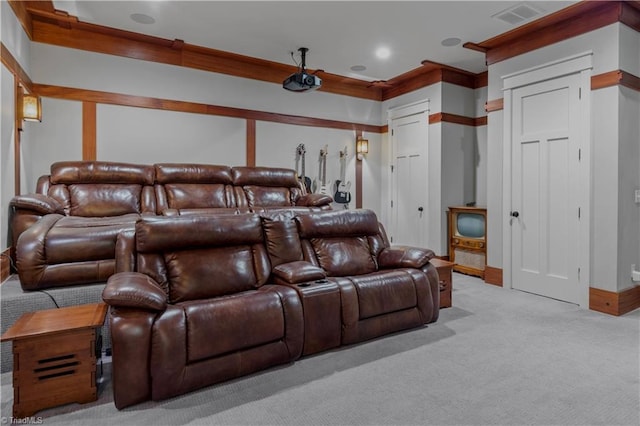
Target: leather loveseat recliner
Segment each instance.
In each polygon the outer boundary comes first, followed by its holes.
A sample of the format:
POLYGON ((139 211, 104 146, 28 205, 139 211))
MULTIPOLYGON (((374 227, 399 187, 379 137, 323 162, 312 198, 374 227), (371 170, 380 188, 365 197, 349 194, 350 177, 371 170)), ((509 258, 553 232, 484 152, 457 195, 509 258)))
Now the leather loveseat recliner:
POLYGON ((438 317, 439 296, 437 271, 428 261, 434 256, 431 250, 390 245, 374 213, 367 210, 344 210, 294 215, 290 212, 236 215, 190 215, 178 217, 142 218, 134 230, 121 233, 117 244, 117 273, 109 278, 102 297, 111 307, 110 323, 113 352, 114 401, 118 409, 150 399, 158 400, 275 365, 293 361, 300 356, 434 322, 438 317))

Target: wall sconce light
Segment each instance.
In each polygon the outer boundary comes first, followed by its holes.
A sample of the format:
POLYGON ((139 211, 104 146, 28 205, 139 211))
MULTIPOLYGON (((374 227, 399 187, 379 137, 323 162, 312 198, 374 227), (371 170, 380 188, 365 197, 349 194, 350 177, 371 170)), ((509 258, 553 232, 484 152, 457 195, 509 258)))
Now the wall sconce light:
POLYGON ((361 161, 363 158, 364 154, 368 154, 368 140, 361 137, 358 137, 357 141, 356 142, 356 149, 357 159, 361 161))
POLYGON ((42 122, 42 109, 40 96, 24 94, 23 96, 22 109, 22 119, 26 121, 35 121, 42 122))

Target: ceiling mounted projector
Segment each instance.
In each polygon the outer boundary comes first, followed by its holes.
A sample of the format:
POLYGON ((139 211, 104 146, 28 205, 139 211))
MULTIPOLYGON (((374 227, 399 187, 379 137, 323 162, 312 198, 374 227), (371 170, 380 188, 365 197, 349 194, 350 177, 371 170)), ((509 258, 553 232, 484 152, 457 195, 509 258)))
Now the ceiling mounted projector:
POLYGON ((290 91, 299 92, 304 92, 320 88, 322 84, 322 80, 315 75, 306 73, 305 67, 306 53, 309 49, 304 47, 298 49, 301 53, 301 64, 298 71, 286 78, 283 82, 283 88, 290 91))

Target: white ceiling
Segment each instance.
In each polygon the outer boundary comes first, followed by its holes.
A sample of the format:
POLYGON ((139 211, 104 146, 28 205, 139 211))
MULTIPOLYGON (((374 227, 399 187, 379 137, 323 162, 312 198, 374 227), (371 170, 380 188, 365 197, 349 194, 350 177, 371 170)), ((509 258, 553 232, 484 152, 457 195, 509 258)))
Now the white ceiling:
MULTIPOLYGON (((491 17, 504 10, 524 2, 520 1, 278 1, 182 1, 158 0, 136 1, 63 0, 53 2, 56 9, 67 11, 82 21, 170 39, 180 39, 188 43, 287 64, 294 65, 290 52, 294 51, 299 61, 298 47, 308 47, 307 67, 341 75, 367 80, 386 80, 418 67, 423 59, 438 62, 476 73, 486 70, 483 53, 461 47, 463 43, 469 41, 478 43, 517 27, 491 17), (147 14, 156 20, 154 24, 143 24, 132 21, 130 14, 147 14), (387 46, 391 51, 391 56, 385 60, 377 59, 374 53, 379 46, 387 46), (451 37, 461 38, 462 43, 453 47, 442 47, 441 40, 451 37), (366 71, 355 72, 350 69, 354 65, 366 65, 366 71)), ((577 1, 526 1, 530 5, 542 11, 541 16, 552 13, 577 1)))

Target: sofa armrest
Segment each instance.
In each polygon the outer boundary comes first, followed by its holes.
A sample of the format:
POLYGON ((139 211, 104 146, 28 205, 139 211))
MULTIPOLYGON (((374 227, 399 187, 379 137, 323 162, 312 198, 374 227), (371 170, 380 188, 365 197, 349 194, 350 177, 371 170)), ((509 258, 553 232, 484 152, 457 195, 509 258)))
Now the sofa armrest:
POLYGON ((165 293, 155 281, 146 275, 138 272, 120 272, 110 276, 104 289, 102 295, 103 300, 108 304, 114 307, 121 307, 136 308, 161 312, 165 310, 167 305, 166 301, 167 297, 165 293))
POLYGON ((64 215, 63 206, 55 199, 42 194, 27 194, 23 195, 14 196, 10 202, 10 206, 15 209, 29 210, 42 215, 56 213, 64 215))
POLYGON ((421 268, 431 260, 436 254, 432 251, 433 250, 406 246, 393 246, 382 249, 378 257, 378 264, 381 269, 400 268, 404 267, 415 268, 421 268))
POLYGON ((293 284, 323 279, 327 276, 324 270, 305 261, 294 261, 278 265, 273 268, 272 272, 275 278, 276 283, 281 284, 293 284))
POLYGON ((297 200, 296 204, 297 206, 314 207, 320 207, 324 206, 329 205, 333 202, 333 198, 329 195, 312 193, 313 194, 307 194, 303 195, 297 200))

